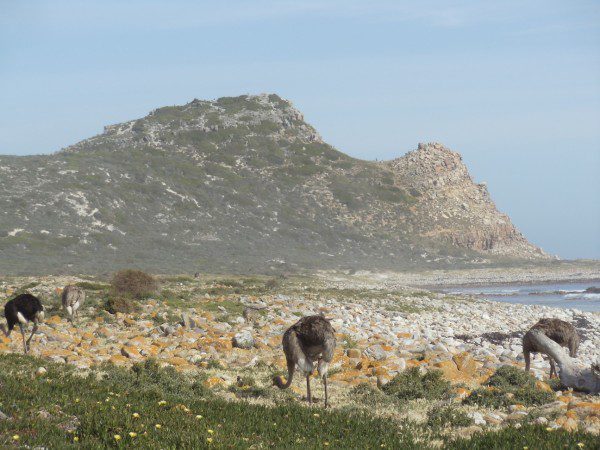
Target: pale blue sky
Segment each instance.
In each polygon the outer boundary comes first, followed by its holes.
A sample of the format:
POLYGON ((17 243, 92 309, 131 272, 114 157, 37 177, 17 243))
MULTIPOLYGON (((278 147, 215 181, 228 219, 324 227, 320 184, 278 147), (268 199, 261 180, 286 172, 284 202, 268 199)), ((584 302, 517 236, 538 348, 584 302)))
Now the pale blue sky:
POLYGON ((186 103, 192 99, 273 91, 293 101, 328 142, 350 155, 367 159, 394 158, 414 148, 419 141, 439 141, 462 153, 476 181, 487 181, 493 198, 531 241, 564 258, 600 258, 600 1, 393 1, 314 0, 304 1, 122 1, 24 1, 0 0, 0 154, 49 153, 102 131, 104 125, 140 117, 158 106, 186 103))

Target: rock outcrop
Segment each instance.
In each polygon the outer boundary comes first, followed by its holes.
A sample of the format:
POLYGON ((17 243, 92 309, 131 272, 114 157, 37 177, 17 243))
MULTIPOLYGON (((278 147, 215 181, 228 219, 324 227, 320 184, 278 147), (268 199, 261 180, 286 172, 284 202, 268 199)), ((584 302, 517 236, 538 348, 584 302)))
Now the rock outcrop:
POLYGON ((414 207, 412 220, 424 236, 439 238, 459 247, 463 247, 482 252, 511 256, 532 257, 546 257, 545 253, 539 248, 529 243, 515 227, 508 216, 499 212, 491 199, 485 183, 474 183, 460 154, 452 151, 438 143, 419 143, 417 151, 412 151, 402 157, 385 163, 390 166, 401 179, 403 185, 419 200, 414 207))

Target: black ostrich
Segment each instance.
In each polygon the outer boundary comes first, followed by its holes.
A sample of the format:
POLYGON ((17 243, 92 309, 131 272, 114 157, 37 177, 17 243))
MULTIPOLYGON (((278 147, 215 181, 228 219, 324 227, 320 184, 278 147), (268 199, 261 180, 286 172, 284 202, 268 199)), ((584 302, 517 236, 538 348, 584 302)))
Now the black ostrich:
POLYGON ((24 351, 26 355, 29 350, 29 345, 32 338, 38 328, 38 324, 44 321, 44 308, 39 299, 29 293, 21 294, 7 302, 4 309, 6 321, 7 319, 8 329, 2 324, 1 328, 5 335, 8 337, 16 324, 18 324, 23 338, 24 351), (33 322, 34 325, 29 339, 25 340, 25 325, 29 322, 33 322))

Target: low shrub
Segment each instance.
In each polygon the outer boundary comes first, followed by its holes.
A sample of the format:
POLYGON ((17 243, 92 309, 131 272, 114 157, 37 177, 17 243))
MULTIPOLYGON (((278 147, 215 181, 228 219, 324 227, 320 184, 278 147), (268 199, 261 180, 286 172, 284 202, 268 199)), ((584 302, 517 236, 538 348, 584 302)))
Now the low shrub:
POLYGON ((433 370, 422 375, 418 367, 412 367, 397 375, 389 382, 382 387, 382 391, 401 400, 410 400, 422 398, 431 400, 436 399, 441 399, 449 394, 451 387, 451 383, 444 379, 441 371, 433 370))
POLYGON ((111 286, 113 293, 120 296, 127 296, 138 300, 150 297, 155 293, 158 287, 156 280, 150 275, 140 270, 126 269, 116 273, 112 279, 111 286))
POLYGON ((544 391, 536 387, 536 379, 530 374, 516 367, 510 366, 501 366, 496 371, 481 388, 474 390, 464 401, 465 404, 473 404, 493 408, 500 408, 519 403, 528 406, 540 405, 551 402, 554 398, 553 393, 544 391))

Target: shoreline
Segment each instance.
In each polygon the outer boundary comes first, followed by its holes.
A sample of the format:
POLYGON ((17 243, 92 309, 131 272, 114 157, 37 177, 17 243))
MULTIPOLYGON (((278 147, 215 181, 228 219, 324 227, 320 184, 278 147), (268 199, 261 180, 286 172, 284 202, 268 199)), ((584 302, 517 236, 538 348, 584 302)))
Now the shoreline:
POLYGON ((556 267, 513 267, 418 271, 410 272, 382 272, 360 271, 352 275, 334 274, 322 272, 323 275, 345 278, 376 285, 383 285, 388 287, 392 285, 405 286, 423 289, 441 289, 453 287, 501 286, 515 284, 525 285, 563 283, 581 283, 600 284, 600 262, 579 265, 556 267))
POLYGON ((599 278, 569 279, 551 279, 540 281, 533 280, 527 281, 512 281, 490 282, 483 282, 461 283, 454 284, 450 283, 429 285, 421 285, 417 287, 436 292, 441 289, 454 288, 472 288, 488 286, 492 287, 497 286, 524 285, 522 286, 535 285, 569 284, 583 283, 598 284, 600 285, 600 276, 599 278))

